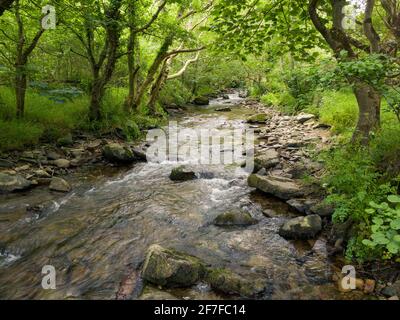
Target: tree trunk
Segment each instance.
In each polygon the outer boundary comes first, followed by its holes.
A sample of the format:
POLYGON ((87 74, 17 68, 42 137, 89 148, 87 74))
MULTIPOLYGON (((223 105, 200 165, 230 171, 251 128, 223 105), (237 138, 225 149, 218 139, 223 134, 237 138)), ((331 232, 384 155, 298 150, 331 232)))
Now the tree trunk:
POLYGON ((93 70, 93 81, 91 87, 91 97, 89 109, 89 117, 91 121, 98 120, 102 119, 101 118, 101 103, 104 93, 104 87, 103 82, 100 78, 99 74, 99 70, 93 70))
POLYGON ((27 77, 25 71, 25 66, 20 65, 16 67, 15 87, 16 99, 16 106, 17 110, 16 112, 17 118, 22 118, 24 117, 25 105, 25 98, 27 87, 27 77))
POLYGON ((156 115, 157 114, 156 109, 156 103, 159 97, 161 91, 164 85, 168 75, 168 71, 167 62, 164 62, 163 67, 162 67, 159 75, 156 81, 153 85, 151 90, 150 99, 148 104, 148 108, 152 115, 156 115))
POLYGON ((357 99, 359 110, 359 116, 357 126, 354 133, 352 138, 353 142, 359 142, 365 145, 369 143, 369 137, 370 133, 380 127, 380 116, 381 98, 378 92, 371 86, 367 84, 363 83, 357 83, 354 89, 354 92, 357 99))
POLYGON ((129 113, 136 109, 135 101, 137 93, 139 69, 137 65, 137 60, 136 58, 138 46, 137 41, 137 36, 133 28, 131 28, 130 33, 128 44, 128 57, 127 55, 128 63, 129 85, 128 91, 129 89, 128 95, 125 102, 125 110, 129 113))

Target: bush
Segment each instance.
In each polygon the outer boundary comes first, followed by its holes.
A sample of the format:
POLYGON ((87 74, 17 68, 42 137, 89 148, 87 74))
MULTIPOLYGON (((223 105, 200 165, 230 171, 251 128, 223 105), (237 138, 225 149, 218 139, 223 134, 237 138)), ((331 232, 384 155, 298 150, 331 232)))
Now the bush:
POLYGON ((394 152, 391 146, 398 148, 398 137, 384 133, 378 135, 372 140, 369 148, 351 146, 329 151, 322 156, 326 165, 327 173, 322 180, 329 194, 326 201, 335 204, 336 209, 332 220, 337 223, 352 219, 355 223, 352 237, 347 246, 346 256, 350 259, 355 258, 360 261, 372 260, 379 258, 394 258, 394 255, 389 255, 388 248, 366 245, 365 239, 371 239, 376 229, 371 227, 381 221, 376 219, 382 217, 380 212, 377 204, 381 204, 388 200, 388 195, 393 195, 398 192, 400 177, 399 172, 389 175, 387 171, 380 169, 380 161, 394 152))

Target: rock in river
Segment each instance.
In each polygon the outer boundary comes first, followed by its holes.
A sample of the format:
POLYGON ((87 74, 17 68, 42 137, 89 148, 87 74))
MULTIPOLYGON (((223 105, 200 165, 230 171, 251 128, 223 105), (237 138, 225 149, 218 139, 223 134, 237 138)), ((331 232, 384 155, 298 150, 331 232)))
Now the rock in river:
POLYGON ((30 181, 18 175, 10 175, 2 173, 0 173, 0 193, 6 193, 10 192, 21 191, 26 189, 30 187, 32 184, 30 181))
POLYGON ((235 294, 239 295, 243 297, 253 297, 259 294, 265 290, 265 284, 261 281, 254 281, 246 279, 238 275, 227 269, 214 269, 209 271, 206 277, 206 280, 210 285, 213 289, 227 294, 235 294))
POLYGON ((260 155, 255 157, 254 162, 255 168, 254 172, 257 172, 263 168, 268 169, 274 167, 279 164, 279 154, 274 149, 270 149, 265 151, 260 155))
POLYGON ((287 178, 271 176, 262 176, 255 174, 251 174, 248 179, 248 185, 266 193, 270 194, 281 199, 286 200, 291 199, 297 197, 301 197, 304 193, 302 186, 297 183, 293 180, 287 178))
POLYGON ((117 143, 108 143, 103 149, 103 154, 104 158, 111 162, 116 163, 129 163, 134 161, 135 159, 134 153, 127 147, 117 143))
POLYGON ((278 233, 283 237, 287 239, 311 239, 315 237, 322 229, 322 221, 320 216, 316 215, 308 215, 310 216, 299 217, 289 220, 283 224, 278 233))
POLYGON ((176 181, 187 181, 197 179, 196 173, 184 167, 186 166, 181 166, 176 168, 175 168, 171 171, 170 178, 171 180, 176 181))
POLYGON ((296 118, 297 121, 302 124, 312 119, 315 119, 315 115, 311 114, 308 114, 303 113, 299 114, 296 118))
POLYGON ((220 215, 214 220, 214 224, 218 226, 248 226, 257 223, 257 219, 256 221, 248 212, 237 211, 237 212, 233 211, 235 212, 227 212, 220 215))
POLYGON ((262 114, 258 114, 251 116, 247 119, 247 123, 257 123, 262 124, 266 122, 266 121, 270 119, 270 116, 264 113, 260 113, 262 114))
POLYGON ((148 249, 142 272, 142 278, 154 284, 166 287, 187 287, 192 285, 199 281, 205 274, 205 268, 201 261, 197 258, 171 249, 167 249, 157 245, 153 245, 148 249))
POLYGON ((68 192, 71 190, 71 186, 63 179, 61 178, 55 177, 51 179, 50 187, 49 185, 50 190, 61 192, 68 192))
POLYGON ((193 102, 195 105, 199 105, 201 106, 205 105, 209 105, 209 99, 206 97, 196 97, 193 102))

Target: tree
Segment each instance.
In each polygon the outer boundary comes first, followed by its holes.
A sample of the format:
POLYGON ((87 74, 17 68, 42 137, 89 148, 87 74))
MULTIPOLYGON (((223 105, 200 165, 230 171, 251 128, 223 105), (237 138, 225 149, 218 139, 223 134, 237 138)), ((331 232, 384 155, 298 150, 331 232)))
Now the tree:
MULTIPOLYGON (((16 113, 18 118, 22 118, 24 116, 25 108, 25 99, 28 82, 28 62, 31 55, 45 31, 41 25, 41 6, 40 8, 30 6, 28 1, 16 0, 12 10, 14 17, 14 22, 16 25, 16 30, 10 30, 5 27, 1 27, 0 32, 4 35, 4 40, 1 44, 6 48, 6 52, 0 51, 1 56, 10 67, 14 69, 14 81, 16 100, 16 113), (39 13, 33 19, 27 13, 27 11, 39 13), (32 37, 29 41, 28 37, 32 34, 32 37)), ((8 22, 12 22, 11 17, 6 17, 8 22)))
POLYGON ((101 119, 101 105, 105 92, 106 87, 112 77, 117 61, 120 56, 120 39, 122 30, 121 21, 121 12, 122 0, 111 0, 104 4, 96 0, 92 0, 78 6, 79 14, 76 9, 70 7, 72 15, 62 21, 74 34, 81 43, 84 49, 85 53, 81 53, 74 50, 75 53, 86 58, 91 68, 92 76, 90 87, 90 96, 89 117, 92 121, 101 119), (77 13, 81 16, 76 17, 77 13))
MULTIPOLYGON (((365 0, 362 13, 363 21, 355 21, 355 28, 345 29, 346 15, 346 7, 349 3, 345 0, 309 0, 308 2, 296 0, 274 0, 267 3, 256 0, 249 0, 236 2, 229 0, 222 0, 214 13, 215 19, 213 29, 223 34, 228 40, 228 48, 232 50, 237 46, 246 52, 253 51, 271 50, 270 47, 281 52, 291 52, 295 58, 311 58, 309 49, 317 46, 331 49, 338 62, 361 63, 366 59, 380 56, 383 60, 385 55, 396 56, 399 42, 399 25, 400 17, 398 0, 381 0, 378 7, 378 1, 372 0, 365 0), (310 22, 314 28, 310 31, 310 22)), ((346 78, 353 88, 359 106, 359 119, 353 135, 353 141, 368 143, 370 133, 379 127, 380 119, 381 94, 378 88, 365 78, 361 78, 352 74, 347 74, 346 78)), ((379 83, 385 79, 374 79, 379 83)), ((357 2, 362 5, 362 0, 357 2)))

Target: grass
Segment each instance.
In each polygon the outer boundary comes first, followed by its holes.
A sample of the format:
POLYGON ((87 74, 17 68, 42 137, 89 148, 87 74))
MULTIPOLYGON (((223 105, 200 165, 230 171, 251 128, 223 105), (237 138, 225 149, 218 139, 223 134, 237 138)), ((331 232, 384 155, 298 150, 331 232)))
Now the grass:
POLYGON ((143 129, 155 127, 159 125, 160 120, 146 116, 146 109, 130 117, 125 114, 123 110, 123 104, 127 91, 125 88, 112 88, 108 90, 104 98, 102 112, 103 118, 97 122, 89 122, 88 115, 89 97, 84 95, 64 103, 57 103, 43 96, 32 90, 28 90, 26 97, 25 114, 24 119, 19 120, 15 118, 15 98, 13 90, 9 88, 2 87, 0 93, 0 151, 21 150, 25 148, 34 146, 41 142, 53 142, 71 132, 78 130, 90 131, 98 134, 105 133, 109 133, 117 130, 122 131, 127 139, 135 139, 139 137, 143 129))

